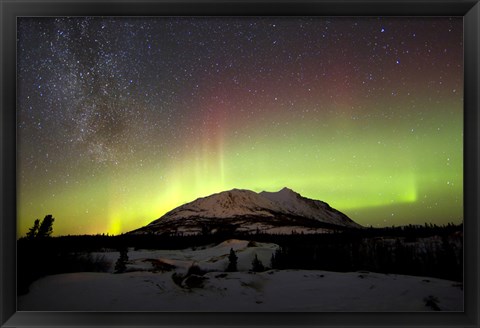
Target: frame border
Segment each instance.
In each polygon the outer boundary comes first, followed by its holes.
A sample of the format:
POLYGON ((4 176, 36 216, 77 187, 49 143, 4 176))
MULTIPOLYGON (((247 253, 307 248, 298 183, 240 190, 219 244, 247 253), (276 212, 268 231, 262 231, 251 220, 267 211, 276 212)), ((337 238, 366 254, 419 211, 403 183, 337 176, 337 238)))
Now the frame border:
POLYGON ((1 102, 0 123, 0 211, 0 327, 37 327, 41 326, 92 327, 166 327, 202 326, 223 327, 271 326, 288 327, 308 326, 313 327, 384 327, 392 326, 427 327, 479 327, 479 258, 480 240, 478 200, 479 196, 479 132, 480 120, 479 109, 480 5, 477 0, 325 0, 244 0, 100 0, 0 0, 0 62, 1 66, 0 95, 1 102), (464 289, 465 295, 464 312, 453 313, 392 313, 382 312, 346 313, 284 313, 140 312, 16 312, 16 92, 16 17, 21 16, 220 16, 305 16, 310 15, 335 16, 464 16, 464 164, 464 289))

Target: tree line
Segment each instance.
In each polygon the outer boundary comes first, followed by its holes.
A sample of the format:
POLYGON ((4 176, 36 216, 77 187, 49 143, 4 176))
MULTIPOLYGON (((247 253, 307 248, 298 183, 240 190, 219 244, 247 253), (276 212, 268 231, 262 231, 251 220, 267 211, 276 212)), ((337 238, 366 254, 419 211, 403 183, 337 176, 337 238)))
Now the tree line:
MULTIPOLYGON (((110 265, 100 258, 92 258, 89 252, 120 251, 123 259, 116 264, 115 272, 124 272, 127 258, 126 252, 127 248, 142 249, 182 249, 217 244, 232 238, 277 244, 281 248, 272 256, 271 263, 252 263, 255 272, 267 267, 277 269, 316 269, 336 271, 352 271, 365 270, 378 272, 429 276, 461 281, 463 276, 463 224, 458 225, 450 224, 440 226, 428 224, 416 226, 412 225, 399 227, 352 229, 323 234, 311 234, 293 233, 289 235, 266 234, 259 231, 252 233, 221 232, 188 236, 165 234, 126 234, 111 236, 105 234, 52 237, 54 219, 52 215, 46 215, 42 221, 37 219, 24 237, 20 238, 17 243, 17 276, 19 293, 26 293, 31 282, 45 275, 60 273, 86 271, 105 271, 110 265)), ((231 252, 229 256, 230 263, 227 271, 236 271, 236 254, 231 252)))

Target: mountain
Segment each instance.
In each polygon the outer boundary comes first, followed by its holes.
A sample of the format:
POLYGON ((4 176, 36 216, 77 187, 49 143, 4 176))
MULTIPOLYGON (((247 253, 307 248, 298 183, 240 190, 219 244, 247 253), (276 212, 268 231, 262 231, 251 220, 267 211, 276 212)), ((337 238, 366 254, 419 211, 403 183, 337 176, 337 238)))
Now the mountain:
POLYGON ((330 207, 327 203, 317 200, 306 198, 288 188, 284 188, 277 192, 262 192, 258 193, 248 190, 233 189, 204 197, 178 207, 172 210, 146 226, 136 230, 131 233, 148 233, 189 234, 225 232, 253 232, 258 231, 270 233, 284 233, 301 232, 305 233, 326 232, 333 230, 353 228, 361 228, 361 226, 339 211, 330 207))

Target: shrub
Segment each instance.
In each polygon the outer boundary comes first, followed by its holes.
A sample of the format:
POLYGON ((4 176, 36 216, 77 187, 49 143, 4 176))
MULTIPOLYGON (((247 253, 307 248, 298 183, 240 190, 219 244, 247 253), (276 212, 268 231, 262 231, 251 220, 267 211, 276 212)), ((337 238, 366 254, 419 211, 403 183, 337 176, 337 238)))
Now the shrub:
POLYGON ((435 311, 439 311, 441 310, 439 306, 438 305, 439 301, 437 297, 430 295, 428 297, 424 298, 425 305, 430 308, 434 310, 435 311))
POLYGON ((203 270, 195 263, 193 263, 188 269, 186 276, 195 275, 202 276, 207 272, 203 270))

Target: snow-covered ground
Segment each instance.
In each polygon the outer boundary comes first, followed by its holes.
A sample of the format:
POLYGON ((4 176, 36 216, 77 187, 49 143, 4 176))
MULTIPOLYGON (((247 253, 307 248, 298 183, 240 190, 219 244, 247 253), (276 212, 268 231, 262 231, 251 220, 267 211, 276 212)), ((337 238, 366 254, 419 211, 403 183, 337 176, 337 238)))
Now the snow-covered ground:
MULTIPOLYGON (((248 271, 252 266, 252 261, 256 255, 267 267, 270 263, 272 254, 280 247, 277 244, 253 242, 231 239, 215 245, 179 250, 129 250, 128 254, 129 260, 127 267, 127 271, 155 270, 155 263, 161 262, 167 264, 175 266, 175 271, 182 274, 186 273, 189 267, 195 264, 205 271, 225 271, 229 263, 228 256, 231 248, 235 251, 238 258, 237 263, 237 269, 240 271, 248 271)), ((92 257, 104 257, 111 265, 110 272, 114 272, 114 265, 119 256, 119 252, 92 253, 92 257)))
MULTIPOLYGON (((231 240, 215 246, 202 248, 181 250, 149 250, 129 251, 129 260, 126 273, 73 273, 48 276, 33 283, 29 294, 19 297, 18 306, 21 311, 47 310, 52 311, 204 311, 295 311, 299 312, 310 311, 318 312, 327 311, 431 311, 435 309, 446 311, 463 311, 463 290, 460 284, 450 281, 431 278, 360 272, 343 273, 312 270, 270 270, 259 273, 248 272, 255 254, 268 267, 271 255, 278 246, 273 244, 257 243, 249 245, 247 241, 231 240), (186 277, 187 270, 193 264, 208 272, 201 276, 191 276, 193 283, 175 281, 174 277, 186 277), (238 272, 224 272, 228 264, 228 257, 231 247, 238 256, 238 272)), ((113 264, 111 270, 120 253, 115 252, 100 253, 113 264)))

